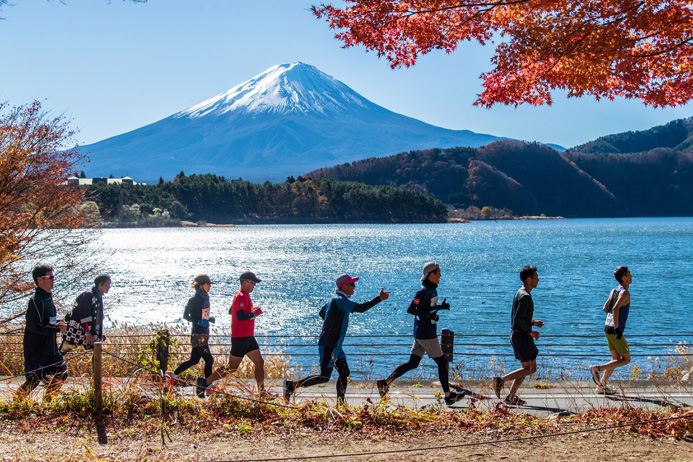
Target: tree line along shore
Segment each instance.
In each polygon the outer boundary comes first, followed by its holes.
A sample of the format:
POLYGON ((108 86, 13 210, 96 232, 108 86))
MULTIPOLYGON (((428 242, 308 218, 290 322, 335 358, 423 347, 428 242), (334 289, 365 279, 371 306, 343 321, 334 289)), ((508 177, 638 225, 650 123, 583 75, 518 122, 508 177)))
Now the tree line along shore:
POLYGON ((133 184, 98 184, 86 186, 84 206, 95 216, 114 226, 180 226, 181 222, 227 224, 250 223, 303 223, 378 222, 395 223, 446 222, 449 210, 441 201, 423 193, 399 187, 366 185, 361 183, 340 181, 332 179, 290 179, 280 184, 266 183, 258 184, 240 179, 231 180, 212 174, 187 176, 182 172, 171 181, 162 181, 155 185, 133 184))
POLYGON ((402 187, 375 185, 325 178, 290 178, 282 184, 265 183, 259 184, 240 179, 230 180, 211 174, 187 176, 182 172, 170 182, 161 181, 155 185, 120 183, 101 183, 85 186, 85 201, 83 207, 95 218, 103 222, 106 227, 159 227, 232 226, 237 224, 278 223, 434 223, 454 222, 464 223, 470 220, 498 220, 562 218, 542 215, 517 217, 510 209, 486 206, 480 207, 472 205, 458 210, 427 194, 402 187))

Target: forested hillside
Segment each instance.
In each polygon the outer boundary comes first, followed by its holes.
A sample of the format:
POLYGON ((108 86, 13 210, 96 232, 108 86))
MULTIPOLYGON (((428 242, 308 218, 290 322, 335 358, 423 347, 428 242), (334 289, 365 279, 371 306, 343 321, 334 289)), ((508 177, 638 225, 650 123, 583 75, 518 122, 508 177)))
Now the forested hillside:
POLYGON ((628 215, 693 215, 693 117, 674 121, 645 131, 627 132, 602 137, 594 141, 568 150, 564 155, 579 166, 596 180, 604 184, 621 202, 628 215))
POLYGON ((693 116, 692 118, 675 120, 665 125, 654 127, 648 130, 623 132, 618 134, 608 135, 570 149, 570 151, 586 154, 593 153, 635 153, 648 151, 658 148, 671 148, 684 151, 690 149, 693 131, 693 116))
POLYGON ((480 148, 435 149, 410 152, 384 158, 373 158, 314 171, 304 175, 311 178, 333 178, 348 181, 358 181, 373 185, 404 186, 413 190, 426 192, 439 199, 460 208, 488 206, 509 209, 516 215, 558 215, 570 217, 693 215, 693 118, 675 121, 646 131, 610 135, 561 153, 543 144, 512 141, 499 141, 480 148))
POLYGON ((605 188, 556 151, 542 144, 510 141, 499 141, 478 149, 469 148, 437 149, 410 152, 384 158, 373 158, 362 161, 314 171, 305 176, 316 178, 327 177, 348 181, 361 181, 371 185, 382 184, 407 187, 414 190, 426 192, 439 199, 460 208, 490 206, 509 209, 516 215, 537 215, 543 213, 547 215, 584 216, 594 212, 595 216, 607 216, 617 213, 619 203, 605 188))
POLYGON ((172 182, 161 182, 157 185, 102 184, 88 186, 87 194, 94 209, 106 221, 122 225, 159 226, 178 220, 201 221, 217 223, 359 222, 441 222, 447 219, 447 209, 441 201, 419 192, 387 186, 371 186, 360 183, 343 182, 330 179, 298 180, 291 179, 281 184, 266 183, 258 184, 240 180, 230 180, 211 174, 186 176, 182 171, 172 182))
POLYGON ((609 190, 621 203, 624 214, 632 216, 693 216, 693 153, 666 148, 656 148, 647 152, 623 154, 608 154, 604 153, 586 154, 567 152, 566 156, 580 166, 596 180, 606 185, 609 190))

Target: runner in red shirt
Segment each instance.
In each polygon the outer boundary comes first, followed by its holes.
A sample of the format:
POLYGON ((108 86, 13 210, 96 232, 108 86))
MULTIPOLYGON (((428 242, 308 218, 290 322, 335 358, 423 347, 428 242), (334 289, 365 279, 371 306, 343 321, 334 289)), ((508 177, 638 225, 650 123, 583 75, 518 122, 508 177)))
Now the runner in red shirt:
POLYGON ((212 391, 210 387, 212 383, 236 371, 244 356, 248 356, 255 366, 255 378, 257 382, 259 394, 264 392, 264 361, 254 334, 255 318, 263 313, 260 307, 254 307, 250 295, 257 283, 262 282, 250 271, 242 273, 239 279, 241 288, 235 295, 229 312, 232 316, 231 327, 232 346, 227 367, 219 368, 207 378, 198 377, 197 392, 198 397, 204 397, 206 389, 208 394, 212 391))

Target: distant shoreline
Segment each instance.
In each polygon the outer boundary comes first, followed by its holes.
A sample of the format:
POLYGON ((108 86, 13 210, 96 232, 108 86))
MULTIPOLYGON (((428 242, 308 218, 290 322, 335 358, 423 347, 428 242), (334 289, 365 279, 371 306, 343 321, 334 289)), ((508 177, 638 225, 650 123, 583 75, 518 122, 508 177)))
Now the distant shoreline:
POLYGON ((225 224, 203 223, 198 223, 187 221, 181 221, 180 223, 180 227, 235 227, 238 225, 234 224, 225 224))
POLYGON ((524 220, 560 220, 565 219, 565 217, 559 216, 552 217, 540 215, 540 216, 532 215, 534 216, 521 216, 503 217, 484 219, 477 219, 456 217, 452 217, 447 220, 447 223, 470 223, 474 221, 501 221, 524 220))
POLYGON ((103 224, 103 228, 117 229, 122 228, 130 229, 136 228, 230 228, 245 225, 284 224, 387 224, 412 224, 453 223, 463 224, 472 222, 495 221, 532 220, 560 220, 566 218, 561 216, 552 217, 544 216, 519 216, 517 217, 503 217, 484 219, 474 219, 458 217, 453 217, 449 218, 444 222, 430 221, 432 222, 423 222, 391 223, 379 222, 313 221, 315 222, 301 220, 293 221, 269 220, 249 221, 233 224, 223 224, 203 222, 198 223, 184 220, 170 220, 167 224, 163 224, 158 226, 146 225, 139 225, 135 223, 124 223, 116 224, 108 222, 103 224))

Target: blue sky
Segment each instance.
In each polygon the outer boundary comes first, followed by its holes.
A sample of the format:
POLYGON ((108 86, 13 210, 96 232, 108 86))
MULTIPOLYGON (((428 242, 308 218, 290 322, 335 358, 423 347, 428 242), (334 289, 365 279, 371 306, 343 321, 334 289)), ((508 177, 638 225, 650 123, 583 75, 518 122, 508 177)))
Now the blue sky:
POLYGON ((46 109, 70 118, 80 144, 88 144, 152 123, 231 88, 277 64, 303 61, 338 79, 372 101, 391 110, 444 128, 461 129, 520 139, 573 146, 606 134, 643 129, 693 115, 693 105, 665 110, 649 108, 637 101, 596 102, 593 98, 568 99, 556 93, 553 107, 495 107, 489 110, 471 105, 482 90, 479 74, 488 69, 492 49, 466 43, 450 56, 438 51, 421 58, 414 68, 392 70, 386 61, 360 48, 343 49, 326 22, 315 19, 309 11, 310 3, 303 0, 151 0, 143 5, 120 0, 50 0, 20 0, 0 11, 0 67, 0 100, 15 105, 41 99, 46 109))

